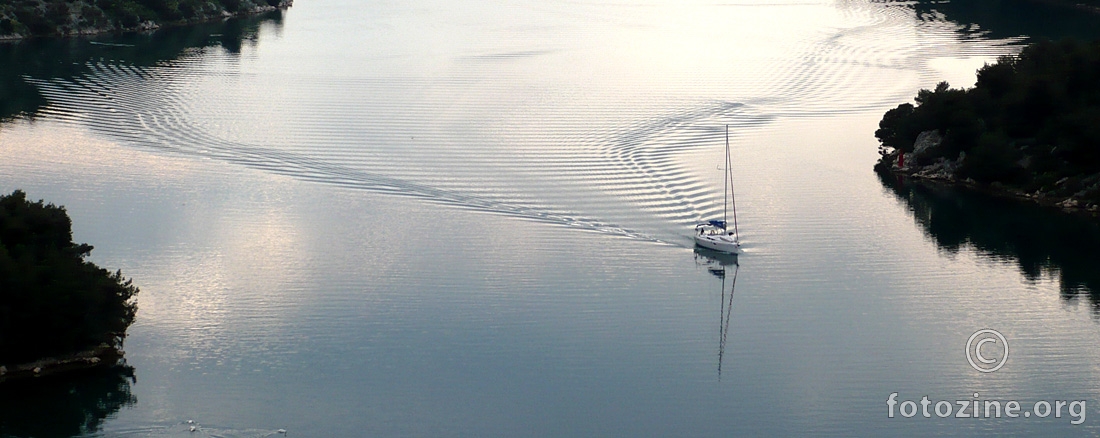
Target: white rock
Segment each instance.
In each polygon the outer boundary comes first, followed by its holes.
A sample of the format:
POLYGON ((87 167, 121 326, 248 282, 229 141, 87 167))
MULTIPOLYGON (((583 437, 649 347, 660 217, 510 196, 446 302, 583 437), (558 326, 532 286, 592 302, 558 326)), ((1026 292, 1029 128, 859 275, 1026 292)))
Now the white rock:
POLYGON ((937 146, 941 143, 943 139, 937 130, 930 130, 928 131, 924 131, 920 133, 914 143, 914 148, 913 153, 914 157, 922 155, 930 148, 937 146))
POLYGON ((1057 204, 1060 206, 1064 208, 1073 208, 1078 206, 1078 201, 1074 199, 1070 198, 1067 198, 1067 199, 1057 204))

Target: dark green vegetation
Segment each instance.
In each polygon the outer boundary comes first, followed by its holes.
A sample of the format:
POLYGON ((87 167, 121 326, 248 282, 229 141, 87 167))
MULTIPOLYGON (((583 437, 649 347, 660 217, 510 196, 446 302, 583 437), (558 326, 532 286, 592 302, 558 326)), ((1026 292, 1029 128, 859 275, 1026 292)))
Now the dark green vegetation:
POLYGON ((127 328, 133 321, 137 308, 132 299, 139 289, 117 271, 112 273, 85 260, 93 247, 86 244, 76 244, 72 241, 71 222, 64 208, 39 202, 28 202, 23 191, 16 191, 0 198, 0 364, 14 364, 86 350, 103 344, 120 349, 127 328))
POLYGON ((953 89, 943 82, 933 90, 920 90, 915 105, 903 104, 885 114, 875 134, 882 144, 882 159, 876 168, 883 170, 895 169, 898 152, 905 152, 905 167, 896 170, 906 173, 952 180, 971 180, 980 184, 991 184, 1052 201, 1068 199, 1075 205, 1100 204, 1100 42, 1088 43, 1067 39, 1058 42, 1041 41, 1028 46, 1017 57, 1005 57, 979 70, 976 87, 968 89, 953 89), (926 133, 920 145, 915 145, 921 133, 926 133))
POLYGON ((0 37, 61 36, 151 29, 166 25, 173 25, 220 19, 230 16, 262 12, 289 6, 291 0, 0 0, 0 37))

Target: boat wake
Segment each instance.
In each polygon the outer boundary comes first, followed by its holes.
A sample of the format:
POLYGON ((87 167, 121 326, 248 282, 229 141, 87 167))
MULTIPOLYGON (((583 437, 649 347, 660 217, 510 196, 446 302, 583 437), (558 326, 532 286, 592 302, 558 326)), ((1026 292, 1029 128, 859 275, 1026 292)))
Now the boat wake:
MULTIPOLYGON (((100 63, 89 65, 90 73, 75 79, 25 79, 37 87, 50 103, 40 114, 59 120, 87 127, 94 132, 138 148, 212 159, 312 182, 421 199, 442 204, 647 241, 685 246, 675 235, 661 234, 659 229, 621 225, 642 211, 661 222, 692 223, 715 208, 708 199, 710 187, 676 162, 676 156, 694 148, 712 147, 714 134, 721 131, 704 123, 718 114, 733 115, 744 105, 722 102, 706 108, 628 126, 611 135, 599 134, 603 140, 565 140, 565 146, 532 153, 520 145, 510 159, 495 158, 510 151, 465 150, 446 159, 401 159, 402 149, 385 144, 386 139, 356 139, 338 136, 301 138, 269 142, 245 141, 209 128, 230 120, 196 116, 189 102, 196 100, 196 90, 187 90, 187 75, 180 75, 178 64, 144 68, 100 63), (571 202, 606 214, 599 217, 570 207, 571 202), (491 173, 505 166, 515 177, 510 180, 491 173), (497 160, 489 165, 478 161, 497 160)), ((420 140, 441 151, 449 146, 429 138, 420 140)), ((746 116, 746 125, 761 122, 746 116)), ((423 132, 410 131, 412 139, 423 132)))
POLYGON ((571 56, 569 50, 502 50, 488 62, 459 53, 449 59, 454 70, 422 77, 383 70, 357 76, 257 67, 254 53, 234 54, 210 48, 192 50, 175 59, 148 68, 101 60, 88 65, 88 73, 72 78, 27 78, 50 102, 40 115, 78 125, 133 147, 212 159, 312 182, 422 199, 430 202, 654 242, 690 247, 692 225, 720 216, 722 204, 714 199, 722 180, 707 164, 720 151, 724 125, 729 125, 734 157, 744 157, 738 138, 782 118, 819 117, 882 109, 912 96, 911 83, 880 79, 899 76, 929 83, 936 74, 928 59, 947 57, 1012 53, 1011 41, 974 40, 960 45, 956 24, 927 18, 917 34, 923 44, 895 43, 912 36, 912 10, 901 5, 848 1, 838 6, 845 17, 842 26, 796 40, 784 58, 707 72, 715 82, 671 81, 667 89, 570 98, 567 91, 577 87, 602 91, 608 84, 578 85, 574 78, 536 77, 533 84, 526 66, 547 70, 571 56))

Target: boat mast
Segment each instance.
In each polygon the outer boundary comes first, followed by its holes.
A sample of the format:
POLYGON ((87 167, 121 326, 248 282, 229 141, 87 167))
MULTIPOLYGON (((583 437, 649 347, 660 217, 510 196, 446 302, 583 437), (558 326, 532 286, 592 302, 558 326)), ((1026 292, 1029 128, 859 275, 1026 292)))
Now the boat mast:
POLYGON ((727 216, 729 196, 728 195, 729 190, 730 170, 729 144, 728 139, 728 123, 726 126, 726 142, 725 159, 726 171, 724 175, 724 185, 723 208, 723 228, 727 227, 728 221, 727 216))
POLYGON ((729 147, 728 128, 728 123, 726 126, 726 179, 733 211, 733 215, 735 232, 735 242, 739 240, 739 234, 737 226, 736 204, 734 192, 732 186, 732 171, 731 156, 729 147))

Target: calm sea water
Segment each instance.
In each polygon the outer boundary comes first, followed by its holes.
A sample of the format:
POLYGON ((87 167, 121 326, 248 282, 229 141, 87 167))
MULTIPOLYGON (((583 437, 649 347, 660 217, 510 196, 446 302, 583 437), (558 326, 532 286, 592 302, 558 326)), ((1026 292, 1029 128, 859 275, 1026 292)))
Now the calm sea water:
MULTIPOLYGON (((280 428, 295 436, 673 436, 1100 434, 1099 228, 1092 222, 984 197, 880 178, 870 170, 877 156, 873 133, 883 112, 942 80, 968 87, 980 65, 1016 51, 1033 35, 1060 35, 1011 11, 889 2, 579 2, 536 1, 364 2, 311 0, 279 16, 96 41, 44 41, 4 47, 0 149, 0 187, 67 206, 77 241, 94 244, 93 261, 131 276, 140 287, 139 314, 126 342, 128 369, 0 389, 0 434, 27 436, 271 436, 280 428), (1018 401, 1028 412, 1039 401, 1086 401, 1084 411, 1010 418, 889 417, 888 397, 896 392, 898 401, 1018 401), (721 215, 724 126, 730 126, 738 216, 746 251, 738 260, 692 250, 692 224, 721 215), (1011 358, 995 373, 980 373, 966 361, 970 334, 989 327, 1005 335, 1011 358)), ((1057 24, 1056 30, 1084 35, 1100 26, 1057 24)))

